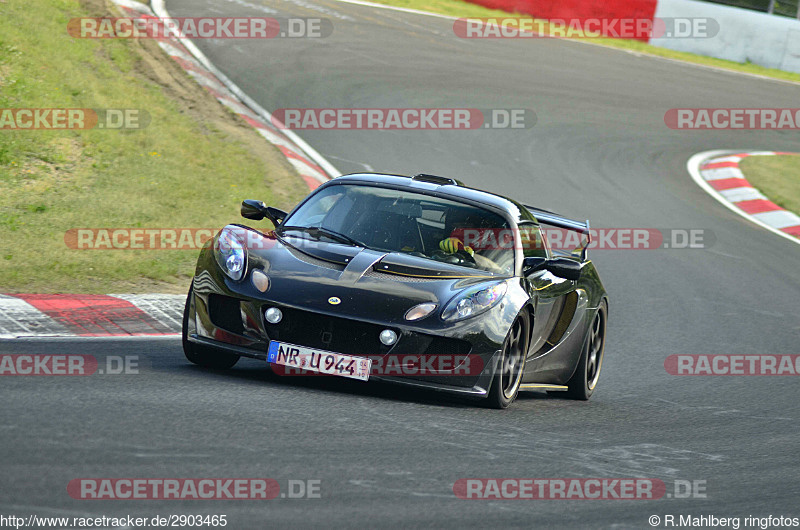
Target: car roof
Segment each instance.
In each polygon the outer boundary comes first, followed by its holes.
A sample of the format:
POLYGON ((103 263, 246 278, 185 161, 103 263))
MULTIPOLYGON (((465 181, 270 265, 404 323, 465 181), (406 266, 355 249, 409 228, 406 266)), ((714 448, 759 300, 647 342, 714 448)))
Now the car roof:
POLYGON ((444 198, 462 199, 470 202, 484 205, 504 212, 519 221, 531 221, 536 222, 535 218, 525 206, 501 195, 469 187, 453 179, 431 175, 418 175, 414 177, 399 175, 368 173, 357 173, 338 177, 329 182, 333 183, 378 184, 435 194, 444 198))

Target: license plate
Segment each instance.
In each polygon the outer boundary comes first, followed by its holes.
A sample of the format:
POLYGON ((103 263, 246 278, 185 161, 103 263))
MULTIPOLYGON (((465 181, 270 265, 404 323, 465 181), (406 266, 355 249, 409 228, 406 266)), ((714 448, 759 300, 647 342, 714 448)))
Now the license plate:
POLYGON ((338 376, 367 381, 369 377, 371 366, 371 359, 309 348, 302 346, 275 341, 271 341, 269 345, 267 362, 318 373, 338 376))

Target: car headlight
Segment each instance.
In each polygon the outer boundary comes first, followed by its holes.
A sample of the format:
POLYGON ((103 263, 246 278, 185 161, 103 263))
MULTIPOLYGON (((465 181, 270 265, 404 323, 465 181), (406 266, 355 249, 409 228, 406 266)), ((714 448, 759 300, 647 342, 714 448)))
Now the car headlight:
POLYGON ((500 282, 489 287, 475 288, 459 295, 449 302, 442 314, 443 320, 459 320, 467 318, 483 313, 496 305, 504 296, 507 290, 507 286, 506 282, 500 282))
POLYGON ((222 229, 214 246, 214 251, 217 263, 224 272, 232 279, 236 281, 240 280, 244 275, 246 269, 247 261, 244 239, 241 228, 229 225, 222 229))

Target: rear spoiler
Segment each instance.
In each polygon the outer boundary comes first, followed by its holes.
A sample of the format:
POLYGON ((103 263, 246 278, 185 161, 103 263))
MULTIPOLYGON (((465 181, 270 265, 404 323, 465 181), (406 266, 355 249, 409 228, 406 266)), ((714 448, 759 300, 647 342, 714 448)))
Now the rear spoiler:
POLYGON ((587 248, 592 239, 589 220, 583 222, 567 218, 553 212, 527 205, 523 205, 533 214, 540 223, 578 232, 587 236, 586 244, 580 248, 581 252, 581 260, 585 261, 587 257, 587 248))

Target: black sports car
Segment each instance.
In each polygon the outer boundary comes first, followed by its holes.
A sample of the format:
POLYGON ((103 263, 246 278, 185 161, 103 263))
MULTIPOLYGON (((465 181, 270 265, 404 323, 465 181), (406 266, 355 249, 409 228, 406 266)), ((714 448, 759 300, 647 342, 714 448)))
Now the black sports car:
POLYGON ((608 311, 607 294, 586 251, 591 235, 588 225, 487 192, 469 188, 455 180, 431 175, 406 176, 357 174, 332 179, 315 190, 289 214, 252 199, 242 202, 241 215, 252 220, 270 219, 275 229, 261 230, 229 224, 202 248, 186 304, 183 325, 183 344, 186 357, 193 363, 218 369, 231 368, 241 356, 264 360, 279 374, 334 375, 363 380, 383 380, 485 398, 492 407, 506 408, 521 390, 546 390, 584 401, 594 393, 602 364, 608 311), (577 235, 575 248, 551 248, 542 226, 577 235))

